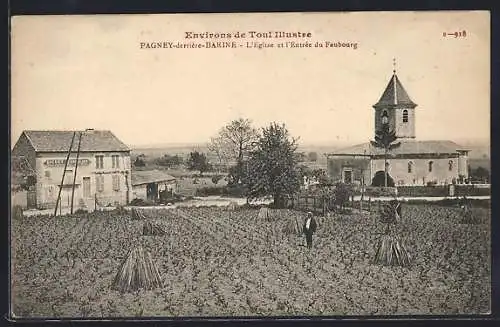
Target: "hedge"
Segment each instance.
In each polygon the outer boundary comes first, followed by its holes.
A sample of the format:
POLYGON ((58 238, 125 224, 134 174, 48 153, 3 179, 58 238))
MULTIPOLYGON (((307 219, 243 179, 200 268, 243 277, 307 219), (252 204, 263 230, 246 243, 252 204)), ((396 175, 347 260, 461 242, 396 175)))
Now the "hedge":
POLYGON ((448 186, 399 186, 397 188, 398 196, 420 197, 444 197, 449 195, 449 191, 448 186))
POLYGON ((206 187, 198 188, 195 193, 195 195, 200 197, 217 195, 222 196, 241 197, 245 197, 246 191, 243 187, 224 186, 220 186, 218 187, 206 187))
POLYGON ((479 187, 472 185, 457 185, 455 188, 455 196, 486 196, 491 195, 491 188, 489 187, 479 187))
MULTIPOLYGON (((444 197, 449 196, 449 186, 444 186, 441 185, 437 186, 401 186, 397 187, 398 192, 398 196, 420 197, 444 197)), ((472 185, 455 185, 454 196, 487 196, 491 194, 490 188, 479 187, 472 185)))
POLYGON ((366 187, 365 196, 380 197, 388 197, 396 195, 396 188, 394 187, 366 187))

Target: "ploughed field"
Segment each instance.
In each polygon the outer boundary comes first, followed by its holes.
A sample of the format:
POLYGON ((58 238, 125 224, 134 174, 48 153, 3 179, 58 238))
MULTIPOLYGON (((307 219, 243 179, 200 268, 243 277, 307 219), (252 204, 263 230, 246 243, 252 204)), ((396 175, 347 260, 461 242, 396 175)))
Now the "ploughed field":
POLYGON ((144 211, 146 216, 165 227, 166 236, 142 236, 143 221, 131 219, 130 215, 108 212, 69 217, 32 217, 12 221, 12 308, 16 317, 96 317, 177 316, 339 315, 432 314, 466 314, 487 313, 490 309, 490 210, 474 208, 472 213, 480 217, 481 224, 461 225, 459 209, 432 205, 403 205, 403 223, 396 228, 414 259, 412 266, 407 268, 378 266, 370 263, 375 254, 375 245, 385 228, 373 214, 357 212, 320 218, 312 252, 305 247, 305 238, 285 233, 286 220, 298 218, 302 223, 304 213, 288 210, 272 210, 272 221, 258 220, 258 209, 191 208, 144 211), (159 270, 163 284, 162 288, 122 294, 109 288, 128 252, 138 244, 150 252, 159 270))

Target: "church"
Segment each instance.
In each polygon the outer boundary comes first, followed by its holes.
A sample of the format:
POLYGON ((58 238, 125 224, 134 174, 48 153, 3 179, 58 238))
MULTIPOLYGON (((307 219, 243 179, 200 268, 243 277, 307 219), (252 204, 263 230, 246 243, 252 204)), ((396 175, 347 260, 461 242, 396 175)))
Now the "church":
MULTIPOLYGON (((380 130, 384 124, 388 124, 389 130, 395 133, 400 146, 388 152, 386 164, 389 179, 397 186, 447 185, 453 183, 463 183, 468 177, 468 151, 452 141, 444 140, 420 141, 416 139, 415 125, 417 110, 417 104, 412 101, 399 79, 394 68, 393 74, 386 88, 378 102, 373 105, 374 113, 375 131, 380 130)), ((327 172, 332 181, 353 184, 371 185, 376 174, 384 176, 384 149, 373 146, 370 142, 356 145, 327 154, 327 172)))

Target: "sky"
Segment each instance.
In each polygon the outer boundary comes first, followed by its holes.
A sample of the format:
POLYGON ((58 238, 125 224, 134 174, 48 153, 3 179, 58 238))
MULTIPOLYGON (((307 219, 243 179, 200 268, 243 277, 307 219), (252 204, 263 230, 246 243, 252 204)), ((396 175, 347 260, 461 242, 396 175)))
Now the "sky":
POLYGON ((416 104, 416 133, 418 139, 474 139, 490 141, 490 19, 488 12, 362 12, 356 13, 197 14, 153 15, 33 16, 14 17, 12 21, 11 65, 11 139, 14 144, 23 130, 79 130, 87 128, 112 130, 122 141, 130 145, 177 143, 206 143, 224 125, 236 118, 250 118, 256 128, 264 127, 273 121, 284 123, 292 135, 309 144, 345 143, 350 144, 365 142, 373 137, 374 104, 378 101, 392 75, 394 57, 398 77, 411 98, 416 104), (311 33, 310 42, 335 42, 356 43, 358 48, 246 48, 246 41, 256 41, 276 44, 284 39, 239 39, 245 46, 234 49, 141 49, 141 42, 203 42, 207 40, 185 40, 185 31, 220 33, 282 31, 311 33), (443 36, 443 32, 449 33, 465 31, 466 37, 443 36))

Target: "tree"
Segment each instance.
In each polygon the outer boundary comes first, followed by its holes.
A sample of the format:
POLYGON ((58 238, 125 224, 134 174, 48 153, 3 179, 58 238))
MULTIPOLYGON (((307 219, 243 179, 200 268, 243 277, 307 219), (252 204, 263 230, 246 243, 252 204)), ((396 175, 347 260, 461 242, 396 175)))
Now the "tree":
POLYGON ((197 151, 196 151, 189 153, 189 157, 186 164, 187 164, 187 168, 190 170, 199 171, 202 177, 203 173, 211 169, 211 166, 207 159, 206 155, 197 151))
POLYGON ((340 213, 341 212, 343 212, 346 204, 348 203, 349 199, 352 195, 352 190, 344 183, 340 182, 338 183, 337 183, 335 187, 334 194, 335 204, 338 205, 340 213))
POLYGON ((387 187, 388 185, 388 173, 387 164, 388 152, 400 146, 401 144, 400 142, 394 143, 397 139, 395 132, 389 129, 389 123, 385 122, 380 130, 376 131, 375 139, 374 141, 370 141, 371 145, 375 147, 384 149, 384 186, 387 187))
POLYGON ((171 155, 165 154, 165 155, 155 160, 155 163, 160 166, 171 167, 179 166, 183 163, 183 159, 178 155, 171 155))
POLYGON ((250 153, 250 157, 248 161, 248 170, 245 176, 245 183, 248 188, 246 197, 250 200, 266 196, 273 196, 274 206, 279 208, 284 206, 284 200, 287 195, 292 195, 299 191, 301 182, 301 176, 295 154, 297 149, 297 140, 290 137, 289 133, 285 126, 276 123, 272 123, 266 128, 262 129, 262 134, 254 150, 250 153))
POLYGON ((298 162, 303 162, 307 161, 308 158, 307 157, 305 153, 303 152, 299 152, 301 153, 296 153, 295 155, 298 162))
POLYGON ((475 180, 479 180, 488 182, 490 178, 490 174, 489 170, 481 166, 480 166, 475 169, 470 169, 470 166, 469 169, 469 173, 470 179, 475 180))
POLYGON ((309 161, 316 162, 318 160, 318 156, 317 152, 310 152, 309 151, 308 156, 309 161))
POLYGON ((135 159, 134 164, 134 166, 137 167, 142 167, 146 166, 146 164, 144 160, 144 159, 139 156, 135 159))
POLYGON ((241 169, 246 154, 251 150, 253 145, 258 138, 258 131, 252 127, 250 119, 241 119, 231 121, 218 132, 217 136, 212 138, 208 149, 217 156, 220 165, 225 164, 227 165, 231 162, 235 162, 238 168, 235 172, 236 174, 235 178, 237 182, 240 181, 242 172, 241 169))

